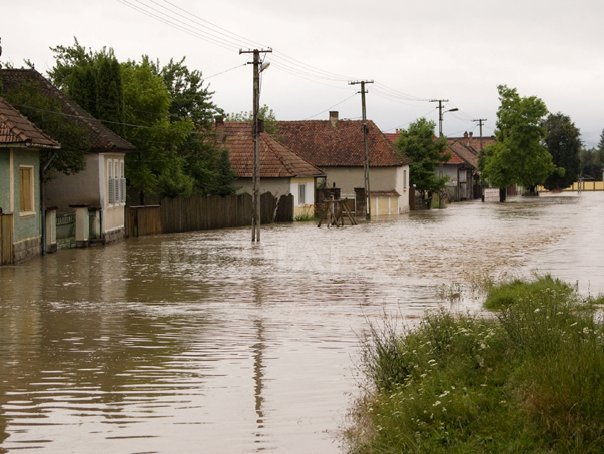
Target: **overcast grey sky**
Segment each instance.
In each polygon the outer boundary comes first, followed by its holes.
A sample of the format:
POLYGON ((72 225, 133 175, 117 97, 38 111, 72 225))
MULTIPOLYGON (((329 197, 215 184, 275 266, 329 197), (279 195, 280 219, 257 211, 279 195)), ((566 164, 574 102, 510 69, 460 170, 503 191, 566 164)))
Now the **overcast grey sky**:
POLYGON ((385 132, 404 127, 421 116, 438 121, 436 106, 427 99, 449 99, 448 108, 457 107, 459 111, 444 114, 444 133, 451 136, 479 130, 472 119, 487 118, 484 133, 490 135, 495 127, 498 83, 516 87, 522 96, 541 96, 551 112, 561 112, 572 117, 587 145, 596 145, 604 125, 604 2, 600 0, 433 0, 429 1, 359 0, 336 1, 236 0, 110 0, 91 2, 68 0, 21 0, 5 3, 0 9, 0 34, 3 50, 1 60, 19 66, 29 58, 43 74, 55 64, 49 46, 72 44, 74 35, 85 46, 97 50, 104 46, 112 47, 120 60, 137 59, 144 53, 163 62, 185 56, 190 68, 201 70, 215 93, 214 101, 228 113, 251 109, 252 67, 243 65, 250 57, 239 54, 237 49, 264 46, 275 50, 265 58, 273 64, 263 74, 261 103, 271 106, 279 119, 327 119, 329 109, 340 111, 341 118, 360 118, 361 112, 360 88, 347 85, 348 80, 371 79, 377 83, 368 86, 367 113, 385 132))

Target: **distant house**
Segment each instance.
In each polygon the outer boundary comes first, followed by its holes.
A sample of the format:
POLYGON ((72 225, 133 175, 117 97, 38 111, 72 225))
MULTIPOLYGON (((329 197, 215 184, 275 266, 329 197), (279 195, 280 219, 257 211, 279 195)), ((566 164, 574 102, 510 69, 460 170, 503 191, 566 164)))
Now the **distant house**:
POLYGON ((40 159, 39 150, 43 148, 54 149, 59 148, 59 144, 41 131, 2 98, 0 98, 0 264, 18 263, 41 253, 40 169, 40 159))
POLYGON ((475 138, 471 132, 465 132, 463 137, 447 137, 447 150, 451 155, 450 159, 445 163, 439 166, 437 170, 440 176, 445 175, 449 177, 446 188, 450 199, 456 201, 477 199, 481 197, 481 191, 479 186, 478 161, 481 148, 494 143, 495 139, 491 137, 475 138))
POLYGON ((69 212, 72 206, 88 206, 92 214, 92 232, 104 243, 124 238, 125 228, 126 179, 124 163, 125 153, 134 150, 134 146, 103 125, 36 71, 32 69, 0 69, 0 76, 3 92, 8 93, 27 84, 37 86, 42 94, 51 98, 57 102, 66 122, 72 122, 86 131, 91 147, 85 158, 85 169, 74 175, 55 174, 53 179, 45 183, 45 202, 47 206, 56 206, 60 212, 69 212))
MULTIPOLYGON (((325 176, 322 171, 263 131, 260 135, 260 193, 270 192, 276 197, 292 193, 294 201, 294 216, 305 214, 314 215, 315 193, 315 182, 317 178, 325 176)), ((227 149, 232 170, 235 174, 237 179, 235 184, 238 192, 252 193, 253 184, 252 180, 253 172, 253 142, 252 127, 250 123, 232 122, 225 122, 218 120, 216 126, 216 134, 218 145, 227 149)))
MULTIPOLYGON (((355 120, 340 120, 338 112, 331 111, 329 120, 285 121, 278 121, 278 140, 309 162, 323 171, 327 180, 326 184, 330 187, 334 184, 341 189, 341 197, 356 198, 355 188, 364 188, 364 174, 365 152, 363 136, 363 122, 355 120)), ((409 211, 409 159, 399 155, 392 144, 372 121, 367 121, 370 177, 371 207, 373 215, 385 215, 402 213, 409 211)))

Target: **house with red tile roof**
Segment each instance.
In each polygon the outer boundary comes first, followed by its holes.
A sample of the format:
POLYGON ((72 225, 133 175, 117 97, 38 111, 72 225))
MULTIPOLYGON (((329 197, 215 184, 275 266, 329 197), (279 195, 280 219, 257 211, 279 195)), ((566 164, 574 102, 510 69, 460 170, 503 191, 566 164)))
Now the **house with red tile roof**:
MULTIPOLYGON (((300 215, 314 215, 316 179, 325 176, 322 171, 265 132, 261 132, 259 136, 260 146, 260 193, 269 192, 276 197, 283 195, 292 194, 294 201, 294 217, 300 215)), ((237 122, 224 122, 219 119, 216 124, 216 139, 219 146, 223 147, 228 151, 231 168, 237 178, 235 185, 238 192, 252 193, 253 161, 253 139, 251 123, 237 122)))
MULTIPOLYGON (((478 184, 479 177, 478 172, 478 164, 480 149, 495 142, 494 137, 484 137, 480 138, 474 137, 472 133, 465 132, 463 137, 447 137, 446 151, 450 154, 449 160, 445 163, 438 166, 436 171, 439 176, 449 176, 446 188, 450 200, 454 201, 469 200, 475 199, 481 197, 481 189, 478 184)), ((394 144, 400 135, 400 130, 395 133, 384 133, 385 136, 394 144)))
POLYGON ((126 179, 124 161, 126 153, 134 150, 134 146, 108 128, 82 108, 34 69, 0 69, 0 81, 4 94, 19 90, 25 86, 34 86, 40 93, 56 102, 64 121, 73 123, 86 132, 91 147, 85 155, 85 169, 76 174, 69 175, 57 174, 44 185, 45 202, 47 206, 56 206, 60 212, 72 212, 71 206, 88 206, 91 214, 91 232, 104 243, 122 239, 125 234, 126 179))
MULTIPOLYGON (((329 188, 334 185, 341 189, 341 196, 356 199, 355 188, 364 188, 364 174, 365 152, 362 121, 339 119, 339 112, 331 111, 329 120, 283 121, 277 122, 278 132, 276 136, 278 140, 306 160, 323 171, 326 176, 326 184, 329 188)), ((409 159, 399 155, 393 145, 384 135, 373 121, 367 121, 368 137, 371 201, 372 215, 388 215, 402 213, 409 210, 409 159)))
POLYGON ((479 138, 473 137, 472 132, 465 132, 463 137, 447 137, 447 150, 451 155, 450 159, 445 163, 439 166, 436 171, 442 176, 445 175, 449 177, 446 187, 450 200, 456 201, 477 199, 481 197, 481 189, 479 185, 478 162, 481 148, 491 144, 495 141, 494 137, 487 137, 479 138))
POLYGON ((0 96, 0 265, 18 263, 41 253, 41 226, 42 222, 40 196, 40 149, 58 149, 60 145, 33 124, 0 96))

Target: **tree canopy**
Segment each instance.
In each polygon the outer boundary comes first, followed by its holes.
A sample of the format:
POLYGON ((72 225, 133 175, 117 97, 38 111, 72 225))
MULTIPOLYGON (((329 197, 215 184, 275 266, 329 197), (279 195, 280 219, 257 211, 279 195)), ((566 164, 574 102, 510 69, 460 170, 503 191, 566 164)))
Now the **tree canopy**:
POLYGON ((188 69, 184 58, 178 61, 172 60, 163 67, 145 55, 138 61, 118 62, 113 50, 105 48, 97 52, 85 48, 76 40, 72 46, 55 46, 56 66, 48 73, 55 84, 65 91, 80 105, 110 128, 131 142, 138 150, 125 156, 128 186, 138 194, 138 203, 145 203, 146 196, 169 197, 197 192, 203 194, 225 194, 233 192, 232 183, 234 179, 228 160, 216 146, 212 128, 213 118, 222 112, 212 101, 212 94, 204 84, 201 71, 188 69))
POLYGON ((440 137, 436 138, 434 133, 435 123, 424 118, 420 118, 409 126, 408 130, 402 130, 396 144, 399 151, 411 159, 410 170, 410 183, 420 192, 428 207, 430 207, 432 194, 444 188, 447 180, 447 176, 437 176, 436 171, 438 166, 448 161, 450 154, 445 152, 446 146, 446 137, 440 137))
POLYGON ((534 192, 536 185, 544 183, 546 179, 556 168, 553 162, 552 156, 543 144, 546 134, 546 130, 543 124, 543 118, 548 112, 545 104, 539 97, 521 97, 515 88, 510 88, 501 84, 498 88, 500 104, 497 114, 497 124, 495 133, 496 143, 485 148, 480 160, 483 179, 496 187, 504 187, 514 184, 522 185, 530 191, 534 192))
POLYGON ((581 177, 587 178, 600 179, 604 170, 604 130, 602 130, 599 143, 597 147, 588 149, 582 149, 580 152, 580 157, 581 177))
POLYGON ((579 153, 581 148, 580 132, 569 117, 561 113, 549 114, 543 124, 546 129, 547 133, 545 140, 545 144, 553 159, 555 165, 564 170, 563 172, 554 172, 545 181, 544 186, 550 190, 562 190, 578 180, 580 169, 579 153))

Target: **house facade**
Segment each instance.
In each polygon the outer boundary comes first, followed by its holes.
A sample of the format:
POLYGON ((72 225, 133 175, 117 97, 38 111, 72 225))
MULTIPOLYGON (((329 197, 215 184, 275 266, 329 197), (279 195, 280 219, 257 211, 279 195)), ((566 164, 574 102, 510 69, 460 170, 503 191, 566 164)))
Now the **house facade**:
MULTIPOLYGON (((331 111, 329 120, 293 121, 278 121, 278 140, 306 160, 323 171, 326 177, 326 186, 330 187, 334 185, 341 189, 341 198, 356 198, 357 189, 365 187, 365 151, 363 135, 363 122, 354 120, 340 120, 338 112, 331 111)), ((392 215, 407 212, 409 208, 409 160, 399 155, 392 144, 372 121, 367 121, 368 135, 370 195, 372 215, 392 215)))
MULTIPOLYGON (((260 193, 269 192, 277 198, 283 195, 292 194, 294 202, 294 217, 302 215, 313 216, 315 203, 315 188, 317 178, 324 177, 324 173, 319 169, 265 132, 261 132, 259 136, 260 162, 260 193)), ((216 126, 217 143, 228 151, 231 168, 237 178, 235 185, 238 193, 253 193, 253 142, 252 127, 250 123, 232 122, 225 122, 218 120, 216 126)))
POLYGON ((40 190, 40 149, 59 149, 59 144, 41 131, 2 98, 0 100, 0 264, 18 263, 41 254, 42 221, 40 190))
POLYGON ((463 137, 451 137, 447 138, 447 150, 451 156, 447 162, 441 165, 436 169, 439 175, 448 177, 446 188, 450 200, 455 201, 469 200, 476 199, 481 197, 481 189, 479 185, 479 176, 478 165, 480 150, 488 145, 493 144, 495 140, 494 137, 487 137, 479 138, 473 137, 472 132, 465 132, 463 137))
POLYGON ((17 90, 26 85, 35 86, 41 94, 55 101, 65 119, 85 131, 91 147, 85 155, 85 168, 79 173, 68 175, 56 173, 44 184, 44 199, 46 206, 56 207, 59 213, 73 212, 74 207, 88 208, 90 215, 90 231, 93 238, 105 243, 122 239, 125 233, 126 178, 125 173, 125 154, 134 150, 134 146, 109 129, 83 109, 36 71, 32 69, 0 69, 0 78, 4 92, 17 90))

